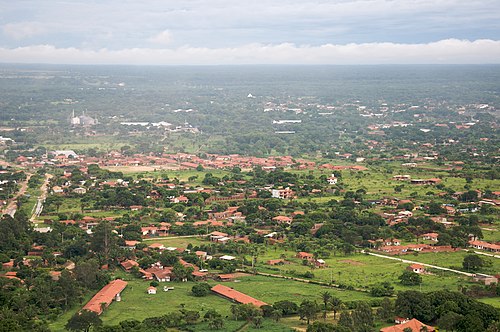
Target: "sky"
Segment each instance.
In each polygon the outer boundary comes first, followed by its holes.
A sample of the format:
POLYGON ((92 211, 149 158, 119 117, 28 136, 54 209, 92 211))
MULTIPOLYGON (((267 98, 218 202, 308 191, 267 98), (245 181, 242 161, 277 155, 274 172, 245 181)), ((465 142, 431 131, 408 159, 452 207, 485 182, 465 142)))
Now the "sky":
POLYGON ((210 0, 0 0, 0 62, 7 63, 115 64, 152 65, 297 64, 500 64, 500 0, 210 0))

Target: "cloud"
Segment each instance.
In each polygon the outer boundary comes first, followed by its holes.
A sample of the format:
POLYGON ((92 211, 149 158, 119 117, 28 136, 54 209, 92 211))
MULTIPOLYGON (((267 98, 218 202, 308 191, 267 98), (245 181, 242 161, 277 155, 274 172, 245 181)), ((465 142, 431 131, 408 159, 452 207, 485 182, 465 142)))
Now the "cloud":
POLYGON ((134 48, 115 50, 104 49, 94 50, 71 48, 60 48, 50 45, 37 45, 14 48, 0 48, 0 58, 3 62, 20 63, 93 64, 171 65, 186 65, 249 64, 404 64, 500 64, 500 41, 496 40, 483 39, 474 41, 453 39, 448 39, 430 43, 416 44, 388 43, 355 43, 339 45, 333 44, 326 44, 318 46, 298 45, 289 43, 275 44, 247 44, 236 47, 210 48, 184 46, 170 49, 134 48))
POLYGON ((10 38, 17 40, 28 38, 42 34, 47 33, 47 27, 41 23, 35 22, 21 22, 17 23, 11 23, 3 25, 3 33, 10 38))
POLYGON ((172 39, 172 35, 170 31, 169 30, 165 30, 161 32, 150 38, 149 39, 150 42, 161 45, 167 45, 171 43, 172 39))

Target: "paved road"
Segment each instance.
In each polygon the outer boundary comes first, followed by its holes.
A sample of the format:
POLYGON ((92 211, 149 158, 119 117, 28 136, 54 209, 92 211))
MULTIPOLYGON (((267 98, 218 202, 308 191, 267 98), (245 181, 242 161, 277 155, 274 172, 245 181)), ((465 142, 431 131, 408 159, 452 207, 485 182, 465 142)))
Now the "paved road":
POLYGON ((28 173, 26 178, 23 182, 19 191, 10 201, 7 205, 3 212, 5 214, 9 214, 13 218, 17 210, 17 200, 23 195, 24 195, 27 190, 28 184, 28 182, 32 175, 28 173))
POLYGON ((500 259, 500 255, 495 255, 482 252, 476 251, 474 251, 474 253, 487 256, 492 257, 499 259, 500 259))
POLYGON ((370 255, 382 258, 400 261, 406 263, 414 264, 418 264, 436 269, 453 272, 455 273, 473 277, 475 274, 452 269, 423 263, 415 261, 407 260, 395 257, 387 256, 384 255, 361 251, 364 253, 366 253, 370 255))
POLYGON ((37 204, 34 206, 32 215, 30 219, 31 222, 35 221, 40 215, 43 210, 43 203, 44 203, 47 196, 48 190, 48 185, 50 180, 53 176, 53 175, 46 173, 45 175, 45 179, 40 188, 41 192, 40 196, 38 197, 37 204))

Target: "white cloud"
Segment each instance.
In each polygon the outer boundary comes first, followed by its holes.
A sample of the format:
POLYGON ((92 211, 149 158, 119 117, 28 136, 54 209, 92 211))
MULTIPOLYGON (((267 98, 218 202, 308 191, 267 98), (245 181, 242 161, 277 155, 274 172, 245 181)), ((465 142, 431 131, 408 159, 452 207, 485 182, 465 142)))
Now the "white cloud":
POLYGON ((290 43, 276 44, 248 44, 237 47, 217 48, 206 48, 185 46, 173 49, 134 48, 118 50, 101 49, 97 50, 90 50, 74 48, 57 48, 51 45, 37 45, 14 48, 0 48, 0 58, 2 62, 31 63, 92 64, 174 65, 207 64, 500 64, 500 41, 485 39, 475 41, 452 39, 448 39, 424 44, 373 43, 339 45, 327 44, 316 46, 303 45, 299 46, 290 43))
POLYGON ((161 32, 150 38, 149 39, 150 42, 161 45, 167 45, 171 43, 172 39, 172 34, 169 30, 165 30, 161 32))
POLYGON ((47 27, 41 23, 35 22, 20 22, 18 23, 11 23, 3 25, 3 33, 10 38, 17 40, 28 38, 42 34, 43 34, 47 31, 47 27))

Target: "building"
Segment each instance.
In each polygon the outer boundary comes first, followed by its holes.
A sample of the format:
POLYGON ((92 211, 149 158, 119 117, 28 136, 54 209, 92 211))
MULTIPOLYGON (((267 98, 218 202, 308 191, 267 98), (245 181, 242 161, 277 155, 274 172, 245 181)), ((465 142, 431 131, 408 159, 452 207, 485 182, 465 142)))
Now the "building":
POLYGON ((99 315, 102 314, 103 310, 110 305, 113 300, 117 301, 121 301, 121 292, 124 290, 128 283, 120 279, 117 279, 112 281, 101 289, 82 309, 92 311, 99 315))
POLYGON ((474 281, 477 282, 483 283, 485 285, 497 284, 498 283, 498 279, 497 277, 478 273, 473 278, 474 281))
POLYGON ((258 307, 264 306, 268 304, 264 302, 259 300, 258 300, 231 288, 220 284, 218 284, 211 288, 214 293, 238 303, 243 304, 252 304, 258 307))
POLYGON ((147 293, 151 295, 151 294, 155 294, 157 293, 157 289, 156 287, 150 286, 149 288, 148 286, 147 293))
POLYGON ((416 319, 412 319, 404 323, 395 325, 380 329, 380 332, 405 332, 407 331, 418 332, 422 331, 422 327, 426 327, 428 332, 433 332, 437 330, 433 327, 422 323, 416 319))
POLYGON ((477 241, 471 241, 469 242, 470 246, 476 249, 483 250, 484 250, 497 253, 500 252, 500 245, 496 244, 489 243, 484 241, 480 241, 476 240, 477 241))
POLYGON ((288 187, 284 189, 272 189, 271 193, 273 198, 284 199, 290 199, 294 198, 295 193, 288 187))
POLYGON ((314 255, 310 253, 304 252, 298 252, 296 256, 298 258, 304 260, 308 260, 310 261, 314 259, 314 255))
POLYGON ((333 173, 330 178, 329 176, 327 179, 327 181, 329 185, 333 185, 337 184, 338 180, 333 173))
POLYGON ((425 272, 425 267, 423 265, 419 264, 413 264, 409 266, 408 265, 407 270, 414 272, 415 273, 416 273, 420 274, 425 272))
POLYGON ((426 233, 421 235, 423 240, 430 240, 436 242, 438 242, 439 233, 426 233))

